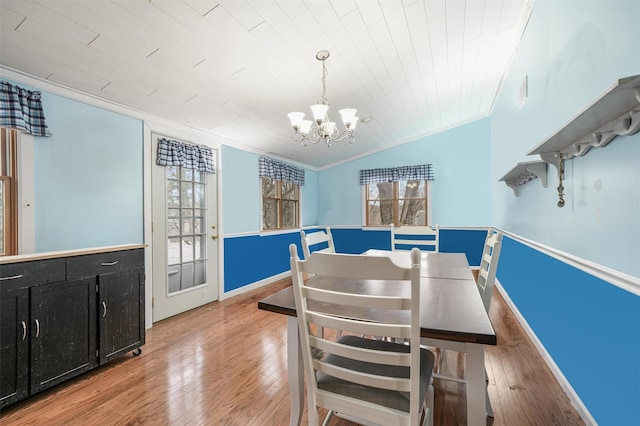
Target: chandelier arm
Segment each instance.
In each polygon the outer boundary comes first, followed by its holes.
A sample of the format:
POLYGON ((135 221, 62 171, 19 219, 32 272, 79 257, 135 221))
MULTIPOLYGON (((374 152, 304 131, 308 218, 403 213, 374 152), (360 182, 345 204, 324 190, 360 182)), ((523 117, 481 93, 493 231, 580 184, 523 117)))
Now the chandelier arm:
MULTIPOLYGON (((336 135, 334 136, 328 136, 328 137, 331 141, 338 142, 349 138, 353 138, 353 130, 349 129, 344 129, 336 135)), ((354 142, 349 142, 352 143, 354 142)))

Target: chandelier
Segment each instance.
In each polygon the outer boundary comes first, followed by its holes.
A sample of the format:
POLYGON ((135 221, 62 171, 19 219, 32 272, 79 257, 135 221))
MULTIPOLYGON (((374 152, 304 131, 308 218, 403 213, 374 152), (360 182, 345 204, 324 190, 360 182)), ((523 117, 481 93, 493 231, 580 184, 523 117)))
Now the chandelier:
POLYGON ((344 129, 340 131, 337 127, 335 122, 330 121, 327 113, 329 108, 329 104, 326 95, 326 77, 328 73, 326 68, 325 61, 330 55, 330 51, 322 50, 316 54, 316 59, 322 62, 322 97, 318 103, 310 106, 314 120, 304 120, 305 113, 301 112, 292 112, 288 114, 292 126, 294 131, 291 138, 296 142, 300 142, 302 146, 306 146, 308 142, 317 143, 322 140, 330 147, 332 142, 342 141, 345 140, 352 144, 355 140, 353 133, 359 118, 355 116, 357 110, 350 108, 339 110, 344 125, 344 129))

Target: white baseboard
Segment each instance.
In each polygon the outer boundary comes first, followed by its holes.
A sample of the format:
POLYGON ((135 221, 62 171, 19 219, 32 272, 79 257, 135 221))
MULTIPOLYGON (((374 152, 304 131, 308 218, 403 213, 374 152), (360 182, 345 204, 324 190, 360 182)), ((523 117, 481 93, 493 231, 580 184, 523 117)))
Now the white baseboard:
POLYGON ((236 296, 261 287, 281 280, 291 276, 291 271, 285 271, 285 272, 278 274, 250 284, 246 285, 234 290, 227 292, 223 293, 221 300, 224 300, 234 296, 236 296))
POLYGON ((598 424, 591 415, 589 411, 559 368, 542 343, 538 338, 516 306, 510 298, 505 290, 496 278, 495 287, 499 290, 501 295, 528 336, 561 386, 568 397, 572 405, 576 410, 587 426, 591 425, 595 426, 598 424))

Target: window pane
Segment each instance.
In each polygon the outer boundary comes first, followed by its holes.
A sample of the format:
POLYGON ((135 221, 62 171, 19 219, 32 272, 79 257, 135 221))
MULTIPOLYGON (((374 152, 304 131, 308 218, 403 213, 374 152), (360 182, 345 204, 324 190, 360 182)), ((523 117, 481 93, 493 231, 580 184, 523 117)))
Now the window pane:
POLYGON ((187 182, 181 182, 181 207, 193 207, 193 183, 187 182))
POLYGON ((179 218, 180 216, 180 210, 176 208, 169 208, 168 211, 168 218, 179 218))
POLYGON ((298 199, 297 195, 298 191, 297 190, 298 186, 294 183, 290 182, 282 182, 282 198, 288 200, 296 200, 298 199))
POLYGON ((181 289, 183 290, 191 288, 194 286, 194 267, 193 263, 187 263, 182 265, 181 282, 181 289))
POLYGON ((425 202, 421 199, 414 200, 400 200, 398 204, 398 216, 400 225, 426 225, 425 202))
POLYGON ((425 180, 413 180, 409 181, 398 181, 399 191, 399 199, 408 198, 425 198, 425 180))
POLYGON ((293 201, 283 201, 283 227, 295 227, 297 224, 297 202, 293 201))
POLYGON ((180 263, 180 238, 168 238, 168 255, 167 260, 169 265, 174 265, 180 263))
POLYGON ((204 183, 204 176, 205 174, 199 171, 195 170, 193 170, 193 178, 194 182, 204 183))
POLYGON ((198 285, 204 284, 206 281, 206 273, 205 262, 201 261, 200 262, 196 262, 195 267, 195 280, 194 284, 197 286, 198 285))
POLYGON ((194 240, 192 236, 188 237, 182 237, 182 262, 192 262, 194 259, 194 240))
POLYGON ((370 201, 368 204, 368 216, 369 220, 368 225, 382 225, 380 209, 380 205, 378 201, 370 201))
POLYGON ((166 175, 167 179, 171 179, 178 180, 179 178, 179 166, 167 166, 166 169, 166 175))
POLYGON ((263 199, 263 225, 265 229, 278 229, 278 201, 273 199, 263 199))
POLYGON ((272 179, 267 178, 263 178, 261 179, 262 187, 262 197, 276 198, 277 194, 276 181, 272 179))
POLYGON ((194 219, 194 234, 202 234, 203 232, 204 227, 203 224, 203 219, 198 217, 197 217, 195 218, 194 219))
POLYGON ((206 238, 205 234, 200 236, 193 237, 195 238, 195 259, 197 260, 206 258, 206 238))
POLYGON ((384 199, 393 199, 393 182, 385 183, 368 184, 368 196, 369 200, 384 199))
POLYGON ((167 207, 180 207, 180 203, 179 182, 175 181, 167 181, 167 207))
POLYGON ((180 222, 179 218, 168 218, 167 223, 167 228, 168 236, 179 236, 180 234, 180 222))
POLYGON ((197 208, 203 208, 205 207, 204 202, 205 204, 205 186, 202 184, 194 184, 194 207, 197 208))
POLYGON ((175 265, 177 266, 172 266, 168 268, 168 290, 169 294, 179 291, 181 288, 180 280, 181 281, 180 265, 175 265))
POLYGON ((184 217, 182 221, 183 226, 182 227, 182 234, 193 234, 193 218, 191 217, 184 217))
POLYGON ((192 181, 193 179, 193 170, 182 167, 181 170, 181 180, 186 181, 192 181))
POLYGON ((386 225, 393 223, 393 207, 394 203, 393 200, 380 200, 380 224, 386 225))

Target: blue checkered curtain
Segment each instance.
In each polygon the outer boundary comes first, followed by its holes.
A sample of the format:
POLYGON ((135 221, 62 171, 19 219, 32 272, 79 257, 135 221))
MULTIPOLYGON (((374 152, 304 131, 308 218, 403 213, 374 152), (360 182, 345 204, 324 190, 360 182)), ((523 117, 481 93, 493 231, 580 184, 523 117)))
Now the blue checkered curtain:
POLYGON ((389 168, 381 168, 361 170, 360 173, 360 184, 363 185, 375 183, 414 180, 435 180, 432 163, 423 165, 404 166, 389 168))
POLYGON ((194 169, 202 172, 215 173, 215 169, 212 150, 207 147, 196 145, 187 144, 182 142, 161 138, 158 142, 157 164, 167 166, 180 166, 189 169, 194 169))
POLYGON ((305 173, 304 169, 295 167, 289 164, 261 156, 259 159, 259 177, 267 177, 278 180, 292 182, 301 186, 303 186, 305 181, 305 173))
POLYGON ((46 124, 41 101, 41 93, 36 91, 29 91, 18 86, 9 83, 5 81, 0 81, 0 127, 10 128, 24 131, 35 136, 52 136, 46 124))

